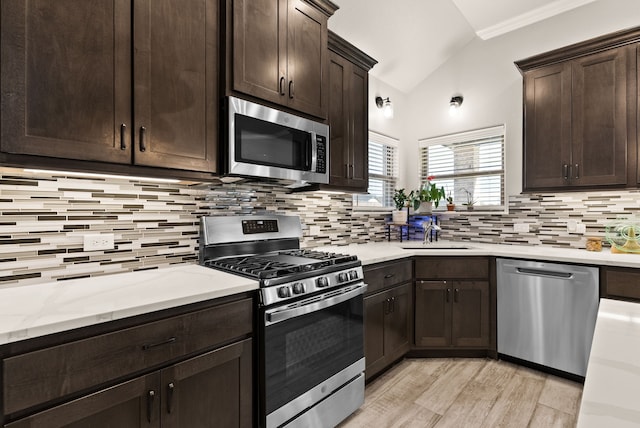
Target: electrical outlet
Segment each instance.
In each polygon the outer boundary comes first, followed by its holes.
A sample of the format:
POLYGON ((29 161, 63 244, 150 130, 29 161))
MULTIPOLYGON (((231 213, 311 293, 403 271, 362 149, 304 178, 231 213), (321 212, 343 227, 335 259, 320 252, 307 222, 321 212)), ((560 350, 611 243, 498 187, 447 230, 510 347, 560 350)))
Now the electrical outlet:
POLYGON ((577 221, 575 220, 568 220, 567 223, 567 232, 572 233, 576 232, 577 226, 577 221))
POLYGON ((83 250, 88 251, 105 250, 114 249, 114 234, 89 234, 84 236, 84 241, 83 250))
POLYGON ((527 223, 514 223, 514 232, 527 233, 530 231, 529 224, 527 223))
POLYGON ((578 223, 576 226, 576 233, 582 234, 586 233, 586 225, 583 223, 578 223))

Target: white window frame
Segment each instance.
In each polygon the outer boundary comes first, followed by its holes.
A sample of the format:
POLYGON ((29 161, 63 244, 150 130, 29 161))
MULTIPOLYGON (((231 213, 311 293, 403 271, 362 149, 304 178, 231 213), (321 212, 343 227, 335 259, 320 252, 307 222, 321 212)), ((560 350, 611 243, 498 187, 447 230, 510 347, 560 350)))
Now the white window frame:
MULTIPOLYGON (((392 147, 394 147, 396 152, 395 155, 395 178, 396 180, 395 187, 397 187, 398 176, 400 171, 399 164, 399 140, 393 137, 389 136, 370 130, 368 133, 368 138, 367 143, 372 142, 392 147)), ((357 201, 358 195, 353 195, 353 211, 380 212, 390 212, 394 209, 393 206, 385 206, 381 207, 357 205, 357 201)), ((373 177, 369 169, 369 180, 373 177)))
MULTIPOLYGON (((473 213, 498 213, 508 213, 508 198, 506 194, 506 153, 507 149, 506 138, 506 129, 505 125, 499 125, 490 127, 430 138, 426 138, 418 140, 418 148, 419 152, 418 161, 418 167, 420 183, 426 182, 426 176, 423 176, 423 171, 422 167, 423 161, 423 149, 433 145, 441 145, 462 144, 494 137, 502 137, 502 173, 501 205, 485 205, 475 206, 473 213)), ((438 176, 436 175, 434 182, 438 186, 438 176)), ((461 203, 459 196, 455 202, 457 205, 461 203)), ((445 209, 442 204, 440 208, 445 209)))

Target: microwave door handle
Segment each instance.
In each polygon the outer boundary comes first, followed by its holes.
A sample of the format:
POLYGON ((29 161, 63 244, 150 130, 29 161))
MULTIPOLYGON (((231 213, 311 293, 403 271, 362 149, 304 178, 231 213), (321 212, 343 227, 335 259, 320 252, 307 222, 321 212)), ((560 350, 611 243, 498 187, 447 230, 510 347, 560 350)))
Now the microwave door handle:
POLYGON ((305 147, 306 152, 304 158, 304 166, 307 171, 310 171, 313 164, 313 160, 315 149, 314 151, 313 143, 316 138, 316 132, 310 132, 307 136, 307 143, 305 147))
POLYGON ((265 313, 265 326, 273 324, 303 315, 318 311, 344 302, 364 293, 367 287, 366 283, 359 283, 357 288, 354 289, 339 295, 303 306, 290 309, 273 312, 269 312, 265 313))
POLYGON ((317 145, 316 141, 317 135, 315 132, 310 132, 308 141, 307 146, 307 154, 305 157, 305 169, 308 171, 315 171, 317 163, 317 145))

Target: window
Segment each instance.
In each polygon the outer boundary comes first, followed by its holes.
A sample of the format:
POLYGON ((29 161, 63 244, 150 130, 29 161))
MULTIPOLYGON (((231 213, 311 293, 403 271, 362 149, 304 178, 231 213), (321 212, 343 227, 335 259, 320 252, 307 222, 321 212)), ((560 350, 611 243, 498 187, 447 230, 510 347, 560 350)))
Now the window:
POLYGON ((469 200, 474 202, 474 206, 482 210, 504 210, 505 206, 504 159, 504 126, 494 127, 443 136, 434 138, 419 140, 420 156, 420 176, 421 182, 425 182, 428 176, 435 176, 433 182, 438 186, 444 186, 447 196, 451 195, 456 205, 468 204, 469 200))
POLYGON ((398 160, 397 149, 398 141, 399 140, 369 131, 368 154, 369 183, 368 190, 368 194, 354 195, 354 206, 361 207, 373 207, 380 208, 393 207, 393 202, 392 198, 396 184, 398 172, 398 160))

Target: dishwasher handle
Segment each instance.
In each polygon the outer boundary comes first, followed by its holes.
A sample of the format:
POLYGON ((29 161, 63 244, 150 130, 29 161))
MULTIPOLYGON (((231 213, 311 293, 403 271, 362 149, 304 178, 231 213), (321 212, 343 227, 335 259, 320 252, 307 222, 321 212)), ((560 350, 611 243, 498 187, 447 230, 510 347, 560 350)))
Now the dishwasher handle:
POLYGON ((516 268, 517 273, 527 275, 547 277, 555 278, 560 279, 573 279, 573 272, 562 272, 540 269, 528 268, 520 267, 516 268))

